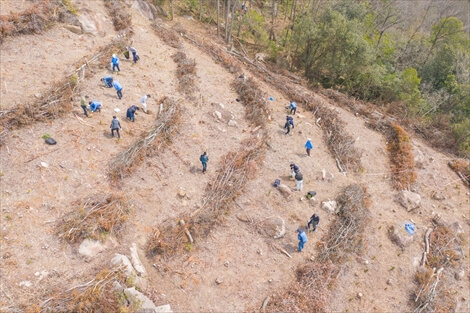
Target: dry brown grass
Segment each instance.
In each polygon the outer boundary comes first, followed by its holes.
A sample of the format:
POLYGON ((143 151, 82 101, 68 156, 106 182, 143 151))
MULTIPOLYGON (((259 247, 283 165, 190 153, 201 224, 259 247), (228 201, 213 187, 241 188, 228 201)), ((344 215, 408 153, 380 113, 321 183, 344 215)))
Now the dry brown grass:
POLYGON ((266 100, 266 96, 252 78, 248 79, 239 78, 234 81, 234 86, 242 102, 245 107, 245 115, 246 119, 255 125, 265 127, 269 113, 269 109, 266 100))
POLYGON ((132 208, 125 197, 113 194, 98 195, 76 202, 72 204, 72 210, 67 214, 57 223, 56 232, 60 238, 70 243, 77 243, 87 238, 98 240, 103 240, 108 234, 117 235, 122 228, 124 224, 128 219, 132 208))
POLYGON ((425 266, 418 269, 415 276, 417 286, 412 295, 411 302, 414 308, 414 313, 449 312, 454 312, 455 308, 455 300, 448 289, 449 283, 448 279, 453 273, 452 269, 460 268, 464 254, 462 250, 463 241, 462 237, 455 233, 452 229, 440 220, 434 220, 435 226, 429 237, 429 252, 426 257, 426 261, 425 266))
POLYGON ((128 9, 124 1, 120 0, 104 0, 109 13, 112 18, 114 27, 116 31, 124 30, 132 26, 132 16, 128 9))
POLYGON ((125 276, 120 268, 102 270, 94 277, 86 283, 75 286, 67 289, 63 286, 49 292, 48 299, 44 301, 40 304, 31 306, 26 312, 31 313, 50 313, 54 312, 63 313, 69 312, 84 313, 92 313, 125 312, 131 313, 136 312, 138 308, 132 306, 128 306, 127 301, 124 294, 114 289, 114 283, 125 284, 125 276))
POLYGON ((470 186, 469 182, 470 180, 470 161, 469 161, 465 159, 454 159, 448 163, 449 167, 457 173, 461 179, 467 182, 465 185, 470 186))
POLYGON ((313 312, 324 313, 329 312, 328 307, 331 298, 330 291, 335 286, 336 278, 338 271, 338 267, 330 262, 325 263, 311 263, 299 266, 296 272, 296 282, 292 283, 286 290, 272 296, 270 301, 266 307, 266 312, 283 312, 290 313, 313 312))
POLYGON ((176 76, 177 76, 179 83, 179 89, 189 100, 194 98, 193 94, 197 91, 196 80, 197 76, 196 75, 196 63, 194 59, 188 59, 185 53, 181 51, 179 51, 173 55, 173 59, 177 66, 176 76))
POLYGON ((164 97, 159 102, 163 105, 163 109, 154 122, 147 133, 143 134, 139 139, 135 141, 125 150, 121 152, 110 162, 108 171, 110 179, 116 183, 121 179, 131 174, 133 170, 143 161, 145 157, 154 155, 164 145, 170 144, 173 133, 177 130, 181 122, 181 107, 175 100, 168 97, 164 97))
POLYGON ((350 254, 359 254, 363 251, 365 244, 364 234, 365 228, 369 221, 370 217, 370 213, 368 209, 370 202, 369 196, 364 187, 357 184, 353 184, 344 188, 337 199, 339 210, 337 217, 330 225, 328 232, 322 240, 324 244, 319 247, 318 261, 323 262, 331 261, 335 264, 341 264, 347 261, 350 254))
POLYGON ((400 126, 396 124, 391 124, 387 135, 389 144, 387 148, 389 155, 394 186, 400 190, 406 189, 416 181, 417 175, 415 170, 414 157, 412 151, 411 139, 406 131, 400 126))
POLYGON ((173 30, 170 30, 161 25, 157 23, 154 23, 154 29, 159 38, 166 44, 176 49, 181 49, 182 45, 180 38, 177 33, 173 30))
POLYGON ((21 13, 14 13, 7 15, 0 15, 0 44, 4 38, 8 36, 12 36, 22 34, 36 34, 40 33, 57 22, 58 18, 54 11, 58 9, 58 5, 57 1, 42 0, 21 13))

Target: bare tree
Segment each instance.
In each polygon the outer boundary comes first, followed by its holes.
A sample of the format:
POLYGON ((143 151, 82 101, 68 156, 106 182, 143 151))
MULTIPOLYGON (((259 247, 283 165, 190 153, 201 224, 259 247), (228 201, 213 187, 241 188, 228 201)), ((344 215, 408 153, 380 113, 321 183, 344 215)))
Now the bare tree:
POLYGON ((229 29, 228 25, 229 21, 230 7, 230 0, 227 0, 225 20, 225 37, 227 44, 228 42, 228 33, 229 29))
POLYGON ((269 36, 269 39, 273 41, 275 40, 274 28, 275 16, 276 15, 275 12, 276 0, 272 0, 272 15, 271 28, 269 36))
POLYGON ((238 0, 236 0, 232 8, 231 13, 231 19, 230 28, 228 36, 228 38, 227 42, 230 42, 231 40, 233 28, 234 21, 235 15, 235 8, 238 7, 238 0))

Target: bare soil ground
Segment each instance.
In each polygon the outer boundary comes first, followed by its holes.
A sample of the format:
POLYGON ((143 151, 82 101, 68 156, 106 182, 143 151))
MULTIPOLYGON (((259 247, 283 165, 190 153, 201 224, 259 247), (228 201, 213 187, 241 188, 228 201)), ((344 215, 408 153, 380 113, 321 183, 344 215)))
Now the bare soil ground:
MULTIPOLYGON (((90 57, 102 46, 106 45, 116 34, 111 21, 108 17, 103 1, 92 1, 92 3, 82 2, 76 8, 83 11, 92 10, 98 28, 99 36, 94 36, 87 34, 76 34, 64 28, 64 24, 59 23, 41 35, 28 35, 8 37, 4 40, 0 51, 1 55, 0 72, 2 79, 0 90, 0 109, 4 110, 29 101, 33 101, 50 88, 51 84, 63 82, 75 70, 72 66, 78 62, 86 62, 86 57, 90 57)), ((7 1, 3 4, 20 6, 24 2, 18 1, 7 1)))
MULTIPOLYGON (((62 119, 14 131, 0 151, 1 182, 0 243, 0 304, 4 309, 23 303, 38 303, 45 290, 54 285, 75 285, 83 282, 89 273, 107 266, 114 253, 129 254, 129 244, 136 242, 143 262, 149 274, 150 288, 145 292, 157 305, 170 303, 175 312, 216 312, 257 310, 265 297, 285 288, 293 281, 296 267, 315 258, 316 248, 333 217, 302 198, 310 190, 316 191, 318 201, 333 200, 341 188, 354 182, 361 182, 372 196, 371 221, 364 255, 350 260, 342 269, 339 284, 334 290, 330 310, 337 312, 410 312, 409 296, 415 285, 416 262, 423 250, 423 235, 435 212, 448 222, 459 221, 468 239, 470 212, 468 190, 446 164, 450 157, 436 151, 414 138, 413 145, 425 155, 424 168, 418 170, 417 190, 423 198, 422 208, 410 214, 394 201, 395 191, 391 186, 385 139, 382 135, 367 128, 362 119, 341 108, 337 108, 349 132, 357 139, 355 144, 363 150, 363 172, 344 176, 338 172, 335 161, 323 142, 323 133, 312 114, 299 108, 295 127, 288 136, 284 135, 283 126, 289 99, 255 77, 269 101, 271 121, 267 126, 269 145, 263 166, 234 204, 222 225, 216 226, 207 238, 195 243, 193 250, 168 260, 146 258, 143 248, 154 227, 167 220, 177 221, 178 215, 193 212, 201 202, 206 185, 214 179, 220 158, 228 152, 239 149, 242 139, 255 135, 249 132, 253 127, 244 118, 244 110, 230 84, 236 78, 205 53, 185 40, 181 49, 196 62, 198 91, 194 100, 188 100, 177 91, 176 66, 171 57, 177 50, 164 44, 146 19, 134 13, 134 43, 142 59, 135 65, 121 57, 121 72, 113 76, 124 85, 123 100, 118 100, 115 91, 101 86, 99 79, 110 72, 106 69, 99 70, 84 82, 82 88, 87 95, 103 103, 103 110, 84 120, 89 126, 80 123, 76 116, 84 117, 76 97, 74 111, 62 119), (78 247, 61 243, 54 233, 54 224, 64 214, 70 211, 70 204, 75 200, 111 190, 107 177, 107 163, 119 152, 133 142, 154 120, 158 111, 157 100, 164 96, 174 97, 184 106, 183 123, 171 143, 155 156, 147 158, 132 176, 122 181, 119 191, 130 198, 134 206, 134 213, 120 239, 106 242, 107 249, 93 259, 78 254, 78 247), (388 227, 411 218, 416 222, 417 230, 414 243, 402 251, 387 236, 388 227), (292 161, 300 166, 304 175, 304 190, 286 199, 270 185, 277 178, 294 189, 295 183, 289 179, 289 165, 292 161), (297 253, 296 228, 304 225, 313 212, 320 214, 321 222, 316 232, 311 235, 303 253, 297 253), (275 240, 265 235, 262 230, 265 220, 279 216, 286 222, 287 234, 281 239, 275 240), (147 92, 153 96, 148 101, 150 114, 137 113, 135 124, 125 120, 125 110, 147 92), (115 108, 122 110, 117 114, 123 127, 121 141, 110 137, 109 126, 115 108), (198 158, 206 150, 210 158, 207 174, 203 176, 198 158), (308 158, 303 147, 308 136, 316 146, 308 158), (59 143, 48 147, 40 137, 48 133, 59 143), (322 168, 334 174, 332 182, 322 181, 322 168), (447 200, 432 200, 433 191, 442 191, 447 200), (273 246, 282 247, 292 255, 290 260, 273 246), (227 126, 228 119, 234 119, 239 127, 227 126), (21 281, 32 281, 32 287, 19 286, 21 281), (212 115, 216 110, 222 113, 222 121, 212 115), (186 190, 187 198, 178 197, 180 189, 186 190), (45 162, 49 167, 41 167, 39 162, 45 162)), ((6 73, 7 84, 20 85, 2 94, 2 105, 14 104, 33 97, 67 72, 67 66, 86 54, 95 40, 105 44, 107 37, 84 37, 78 40, 73 33, 64 34, 62 28, 55 28, 43 35, 14 38, 0 47, 3 56, 8 49, 18 49, 5 61, 14 66, 2 67, 2 79, 6 73), (41 82, 31 89, 21 69, 21 54, 28 55, 32 40, 37 43, 38 51, 68 47, 67 52, 53 59, 43 56, 41 72, 31 72, 29 77, 41 82)), ((459 312, 469 312, 468 246, 466 246, 465 259, 466 276, 451 287, 460 306, 459 312)), ((193 35, 218 44, 213 32, 181 17, 178 21, 193 35)))

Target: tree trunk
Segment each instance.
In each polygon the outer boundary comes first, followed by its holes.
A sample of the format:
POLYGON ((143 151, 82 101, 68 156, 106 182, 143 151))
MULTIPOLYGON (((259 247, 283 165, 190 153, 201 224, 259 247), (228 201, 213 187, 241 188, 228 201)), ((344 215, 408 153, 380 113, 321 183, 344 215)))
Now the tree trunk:
POLYGON ((272 15, 271 28, 270 32, 269 39, 273 41, 275 40, 274 28, 275 14, 275 8, 276 0, 272 0, 272 15))
POLYGON ((230 0, 227 0, 227 3, 225 11, 226 11, 225 18, 225 39, 228 44, 228 31, 229 29, 228 25, 229 21, 230 7, 230 0))
POLYGON ((234 21, 235 15, 235 9, 238 5, 238 0, 236 0, 232 8, 231 15, 231 19, 230 28, 228 36, 228 41, 226 42, 230 42, 231 40, 233 28, 234 21))
POLYGON ((202 19, 202 0, 200 0, 200 8, 199 17, 199 21, 203 20, 202 19))
POLYGON ((217 36, 220 36, 220 0, 217 0, 217 36))
POLYGON ((241 29, 243 20, 243 16, 242 14, 239 16, 239 20, 237 33, 237 37, 240 37, 241 29))
POLYGON ((175 19, 174 18, 174 0, 171 0, 170 4, 171 20, 175 19))

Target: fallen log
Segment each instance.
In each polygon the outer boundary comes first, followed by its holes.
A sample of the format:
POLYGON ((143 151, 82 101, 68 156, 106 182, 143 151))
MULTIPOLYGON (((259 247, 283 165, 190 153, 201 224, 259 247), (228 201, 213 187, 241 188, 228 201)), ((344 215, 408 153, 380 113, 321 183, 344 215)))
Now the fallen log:
POLYGON ((190 242, 191 243, 195 242, 194 241, 188 229, 183 226, 185 225, 185 224, 184 220, 180 220, 179 224, 184 227, 184 229, 184 231, 187 237, 190 242))
POLYGON ((292 256, 284 249, 280 247, 276 246, 274 246, 275 248, 284 254, 288 257, 292 259, 292 256))
POLYGON ((266 307, 270 300, 270 297, 269 296, 264 299, 266 300, 264 300, 260 310, 261 312, 265 312, 266 307))

